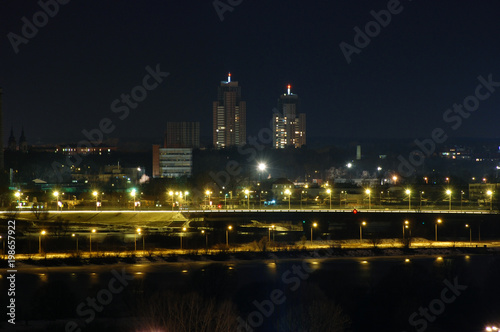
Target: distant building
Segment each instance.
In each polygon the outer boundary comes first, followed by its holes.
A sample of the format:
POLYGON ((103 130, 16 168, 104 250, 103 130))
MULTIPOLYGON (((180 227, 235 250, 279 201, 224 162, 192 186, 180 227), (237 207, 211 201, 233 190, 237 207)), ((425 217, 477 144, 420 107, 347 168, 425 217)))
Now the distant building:
POLYGON ((153 178, 174 178, 184 176, 191 176, 192 172, 192 148, 160 148, 160 145, 153 145, 153 178))
POLYGON ((160 149, 160 145, 153 145, 153 178, 163 177, 174 178, 184 176, 191 176, 192 172, 192 156, 193 148, 198 148, 200 144, 200 138, 199 122, 168 122, 165 137, 164 147, 160 149))
POLYGON ((227 81, 222 81, 218 89, 218 100, 213 102, 213 145, 218 149, 233 146, 242 145, 246 143, 246 102, 241 100, 241 87, 239 87, 237 81, 231 81, 231 74, 229 73, 227 81))
POLYGON ((273 146, 277 149, 284 148, 288 146, 292 146, 298 148, 306 144, 306 115, 303 113, 298 113, 299 99, 298 95, 291 93, 291 85, 288 85, 286 94, 281 95, 278 101, 278 113, 274 113, 273 126, 273 146))
POLYGON ((8 141, 8 150, 12 151, 16 151, 17 149, 17 142, 14 135, 13 128, 11 125, 11 130, 10 135, 8 141))
POLYGON ((28 152, 28 147, 26 138, 24 132, 24 126, 22 129, 21 135, 19 141, 19 151, 26 153, 28 152))
POLYGON ((8 145, 7 149, 10 151, 20 151, 26 153, 28 152, 28 146, 26 138, 24 132, 24 126, 22 129, 21 134, 19 140, 19 145, 18 145, 14 135, 13 127, 11 125, 11 130, 10 135, 8 141, 8 145))

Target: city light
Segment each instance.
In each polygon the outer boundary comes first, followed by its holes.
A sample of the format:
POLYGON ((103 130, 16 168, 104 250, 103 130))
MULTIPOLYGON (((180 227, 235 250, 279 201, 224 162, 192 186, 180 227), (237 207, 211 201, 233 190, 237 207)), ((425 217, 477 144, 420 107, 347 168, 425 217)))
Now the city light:
POLYGON ((368 196, 369 204, 369 209, 371 209, 371 191, 370 189, 366 189, 365 192, 368 196))
POLYGON ((319 225, 315 222, 314 222, 311 227, 311 246, 313 243, 313 229, 317 227, 319 225))
POLYGON ((363 227, 367 225, 366 221, 362 221, 360 225, 360 241, 362 241, 362 231, 363 227))

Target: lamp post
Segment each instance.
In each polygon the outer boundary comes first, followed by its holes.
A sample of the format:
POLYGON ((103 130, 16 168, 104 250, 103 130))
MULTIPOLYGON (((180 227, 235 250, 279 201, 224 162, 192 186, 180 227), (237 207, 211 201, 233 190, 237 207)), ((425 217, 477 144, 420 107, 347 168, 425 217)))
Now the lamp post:
POLYGON ((317 227, 319 225, 315 222, 314 222, 311 227, 311 246, 313 243, 313 229, 317 227))
POLYGON ((229 246, 228 241, 228 233, 231 229, 232 231, 232 227, 233 226, 229 225, 226 231, 226 246, 229 246))
POLYGON ((41 241, 41 237, 45 235, 46 235, 46 231, 44 230, 42 230, 39 235, 39 254, 41 254, 42 250, 41 241))
POLYGON ((189 209, 188 197, 189 193, 190 192, 186 191, 184 193, 184 200, 186 207, 187 205, 186 209, 189 209))
POLYGON ((206 190, 206 191, 205 193, 208 198, 207 204, 206 204, 207 206, 210 205, 211 201, 210 199, 212 192, 210 190, 206 190))
POLYGON ((365 191, 368 196, 369 202, 369 209, 371 209, 371 191, 370 189, 366 189, 366 191, 365 191))
POLYGON ((462 189, 460 199, 460 209, 462 212, 463 208, 463 198, 464 192, 462 189))
POLYGON ((131 196, 133 197, 133 201, 134 211, 136 210, 136 191, 134 188, 131 192, 131 196))
POLYGON ((19 206, 21 205, 20 200, 20 198, 22 194, 18 191, 16 191, 14 195, 15 195, 17 201, 17 205, 19 206))
POLYGON ((451 211, 451 203, 452 191, 448 189, 447 191, 446 189, 446 194, 449 195, 449 211, 451 211))
POLYGON ((273 243, 274 241, 274 235, 275 225, 271 225, 269 228, 269 234, 268 239, 270 243, 271 241, 271 230, 273 233, 273 243))
MULTIPOLYGON (((259 182, 261 182, 261 174, 266 170, 267 166, 266 164, 261 162, 261 163, 258 164, 259 176, 259 182)), ((261 198, 262 190, 260 186, 259 187, 259 210, 261 207, 261 198)))
POLYGON ((422 210, 422 197, 424 193, 423 191, 420 191, 420 210, 422 210))
POLYGON ((410 189, 406 189, 406 191, 405 191, 408 196, 409 206, 409 210, 411 210, 411 191, 410 189))
POLYGON ((93 195, 95 198, 96 208, 96 212, 98 209, 98 193, 97 191, 93 191, 93 195))
POLYGON ((403 232, 403 241, 405 238, 405 228, 409 228, 409 221, 407 220, 405 220, 403 224, 403 228, 402 226, 403 232))
POLYGON ((331 193, 332 193, 331 189, 327 189, 327 193, 329 194, 329 209, 331 209, 331 193))
POLYGON ((171 208, 173 212, 174 209, 174 196, 173 198, 174 193, 173 191, 169 191, 168 194, 171 198, 171 208))
POLYGON ((56 210, 60 209, 59 208, 59 193, 60 192, 56 191, 52 194, 56 197, 56 210))
POLYGON ((472 241, 472 228, 467 224, 464 226, 469 229, 470 245, 472 241))
MULTIPOLYGON (((301 190, 301 194, 300 207, 302 210, 302 204, 303 204, 302 202, 303 198, 303 194, 306 193, 304 190, 301 190)), ((307 184, 303 187, 306 189, 308 189, 308 185, 307 184)))
POLYGON ((182 251, 183 247, 183 242, 182 237, 183 239, 183 231, 184 233, 187 229, 188 228, 184 227, 183 226, 182 231, 180 234, 180 248, 182 251))
POLYGON ((96 233, 96 229, 92 229, 90 233, 89 239, 90 247, 89 252, 91 257, 92 251, 92 234, 95 233, 96 233))
POLYGON ((208 233, 204 230, 202 230, 201 233, 205 235, 205 239, 206 249, 208 249, 208 233))
POLYGON ((438 228, 438 224, 441 224, 442 222, 442 220, 441 219, 437 219, 436 223, 435 224, 435 239, 436 243, 438 241, 437 232, 438 228))
POLYGON ((291 191, 288 189, 286 189, 285 192, 286 195, 288 195, 289 207, 289 211, 291 208, 291 191))
POLYGON ((249 196, 250 191, 247 189, 246 188, 244 192, 247 197, 247 207, 249 210, 249 198, 250 194, 249 196))
POLYGON ((490 198, 490 213, 492 210, 492 197, 493 193, 490 189, 489 191, 488 189, 487 194, 490 198))
POLYGON ((141 229, 139 228, 137 228, 135 233, 134 234, 134 251, 137 251, 137 237, 138 233, 140 236, 141 232, 141 229))
POLYGON ((72 237, 74 237, 76 240, 76 252, 78 252, 78 236, 74 233, 73 232, 72 237))
POLYGON ((362 232, 364 225, 365 227, 367 223, 364 221, 360 224, 360 241, 362 241, 362 232))

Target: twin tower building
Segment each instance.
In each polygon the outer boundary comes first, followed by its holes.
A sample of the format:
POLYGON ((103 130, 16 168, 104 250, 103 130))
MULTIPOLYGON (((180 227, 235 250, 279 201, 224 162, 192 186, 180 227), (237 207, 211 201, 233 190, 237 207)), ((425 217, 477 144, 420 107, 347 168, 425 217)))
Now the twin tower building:
MULTIPOLYGON (((241 88, 237 81, 231 81, 231 74, 229 73, 227 81, 222 81, 218 89, 218 98, 213 104, 213 145, 218 149, 231 146, 238 146, 246 143, 246 102, 241 99, 241 88)), ((297 148, 306 144, 306 115, 303 113, 298 113, 299 101, 298 95, 291 93, 291 86, 288 84, 287 92, 279 97, 277 111, 273 115, 273 147, 278 149, 290 146, 297 148)))
MULTIPOLYGON (((192 167, 192 149, 200 147, 200 129, 199 122, 168 122, 163 148, 158 145, 153 145, 153 177, 163 177, 172 178, 191 175, 192 167)), ((217 100, 213 102, 213 146, 218 149, 246 144, 247 133, 246 128, 246 102, 241 99, 241 88, 237 81, 231 81, 231 73, 226 81, 222 81, 219 86, 217 100)), ((298 113, 299 101, 298 95, 291 93, 291 86, 287 85, 287 92, 279 97, 277 110, 273 115, 273 147, 277 149, 288 147, 298 148, 306 144, 306 114, 298 113)))

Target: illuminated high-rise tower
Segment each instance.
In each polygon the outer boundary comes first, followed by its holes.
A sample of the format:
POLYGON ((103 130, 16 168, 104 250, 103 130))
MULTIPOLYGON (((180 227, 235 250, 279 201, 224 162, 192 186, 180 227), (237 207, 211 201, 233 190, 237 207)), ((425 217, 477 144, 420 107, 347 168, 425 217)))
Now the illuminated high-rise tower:
POLYGON ((302 113, 297 114, 299 103, 299 99, 298 95, 291 93, 291 85, 287 85, 287 92, 279 97, 278 102, 278 113, 274 114, 273 139, 273 146, 277 149, 289 146, 300 147, 306 144, 306 115, 302 113))
POLYGON ((231 81, 231 74, 229 73, 227 81, 222 81, 218 89, 218 100, 213 102, 213 145, 218 149, 226 147, 242 145, 246 143, 246 102, 241 100, 241 87, 239 87, 237 81, 231 81))

